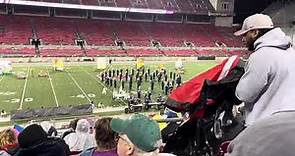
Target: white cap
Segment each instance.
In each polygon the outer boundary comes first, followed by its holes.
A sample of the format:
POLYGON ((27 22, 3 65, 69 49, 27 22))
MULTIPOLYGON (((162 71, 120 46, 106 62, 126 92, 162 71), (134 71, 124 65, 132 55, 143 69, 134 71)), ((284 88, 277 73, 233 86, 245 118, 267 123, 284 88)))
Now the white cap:
POLYGON ((235 36, 240 36, 246 33, 251 30, 256 29, 269 29, 274 28, 274 25, 271 18, 267 15, 261 14, 255 14, 253 15, 248 17, 244 20, 243 24, 242 29, 234 33, 235 36))

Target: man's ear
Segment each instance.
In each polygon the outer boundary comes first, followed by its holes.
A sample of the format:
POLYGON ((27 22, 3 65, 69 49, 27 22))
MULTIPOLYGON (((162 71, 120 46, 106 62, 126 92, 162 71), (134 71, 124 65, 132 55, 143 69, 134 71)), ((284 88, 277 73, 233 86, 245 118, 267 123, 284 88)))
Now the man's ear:
POLYGON ((133 155, 135 149, 134 148, 132 145, 129 145, 127 152, 127 155, 131 156, 132 155, 133 155))
POLYGON ((258 29, 254 29, 253 31, 252 29, 252 34, 254 38, 258 38, 257 37, 259 33, 259 30, 258 29))

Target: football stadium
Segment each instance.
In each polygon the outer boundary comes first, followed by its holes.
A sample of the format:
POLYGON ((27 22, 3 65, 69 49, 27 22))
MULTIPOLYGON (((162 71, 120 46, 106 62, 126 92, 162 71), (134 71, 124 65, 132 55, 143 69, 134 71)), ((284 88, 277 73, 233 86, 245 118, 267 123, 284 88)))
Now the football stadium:
MULTIPOLYGON (((108 118, 122 118, 130 121, 139 114, 158 124, 164 144, 160 148, 163 152, 181 156, 221 156, 226 153, 229 142, 235 138, 247 125, 246 102, 237 95, 236 89, 242 76, 246 76, 251 67, 248 60, 255 49, 247 44, 258 45, 249 39, 252 32, 261 30, 257 35, 256 41, 278 27, 288 43, 285 47, 281 44, 273 46, 268 42, 267 46, 287 51, 295 42, 295 3, 291 0, 262 0, 258 2, 251 0, 244 1, 240 0, 28 0, 0 0, 0 131, 0 156, 3 150, 11 155, 42 155, 43 144, 35 144, 36 140, 31 142, 41 153, 21 153, 26 149, 19 140, 16 152, 9 153, 10 145, 4 146, 1 141, 7 129, 14 131, 18 139, 36 132, 37 128, 30 132, 25 131, 32 125, 41 126, 47 134, 64 140, 69 151, 63 154, 53 152, 52 155, 78 155, 100 144, 96 133, 99 119, 108 118), (248 17, 255 14, 259 16, 252 21, 248 17), (82 131, 87 129, 85 134, 79 131, 79 124, 82 131), (238 30, 245 31, 236 36, 238 30)), ((127 134, 127 140, 137 148, 141 148, 127 134)), ((250 86, 261 81, 259 74, 254 81, 246 84, 250 86)), ((259 96, 263 97, 268 87, 261 90, 259 96)), ((260 62, 270 62, 266 55, 260 62)), ((269 75, 266 83, 273 82, 269 75)), ((280 111, 287 111, 279 106, 280 111)), ((277 36, 273 40, 277 41, 277 36)), ((113 129, 116 133, 118 129, 113 129)))

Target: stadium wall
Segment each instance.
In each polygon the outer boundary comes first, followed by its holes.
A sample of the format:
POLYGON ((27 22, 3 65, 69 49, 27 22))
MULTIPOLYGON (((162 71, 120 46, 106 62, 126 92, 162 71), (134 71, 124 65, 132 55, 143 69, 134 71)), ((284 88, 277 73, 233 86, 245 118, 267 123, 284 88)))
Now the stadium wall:
POLYGON ((231 16, 229 17, 215 17, 215 26, 230 27, 232 27, 233 21, 233 17, 231 16))
POLYGON ((216 11, 216 12, 220 12, 218 13, 223 12, 224 14, 224 12, 232 14, 234 10, 234 0, 209 0, 211 4, 216 11))

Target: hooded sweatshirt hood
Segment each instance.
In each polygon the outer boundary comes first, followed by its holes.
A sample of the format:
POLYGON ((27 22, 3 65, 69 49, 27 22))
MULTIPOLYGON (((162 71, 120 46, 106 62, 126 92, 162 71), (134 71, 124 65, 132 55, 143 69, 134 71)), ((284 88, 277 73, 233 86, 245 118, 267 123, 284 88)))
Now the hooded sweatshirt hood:
POLYGON ((275 29, 271 30, 259 38, 254 42, 255 51, 263 47, 275 47, 280 49, 285 50, 291 47, 292 44, 291 39, 290 37, 285 35, 285 33, 279 28, 273 28, 275 29))
POLYGON ((46 140, 38 144, 32 146, 20 148, 14 156, 67 156, 71 153, 70 152, 69 148, 63 140, 59 138, 50 137, 46 140))

